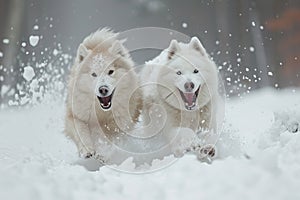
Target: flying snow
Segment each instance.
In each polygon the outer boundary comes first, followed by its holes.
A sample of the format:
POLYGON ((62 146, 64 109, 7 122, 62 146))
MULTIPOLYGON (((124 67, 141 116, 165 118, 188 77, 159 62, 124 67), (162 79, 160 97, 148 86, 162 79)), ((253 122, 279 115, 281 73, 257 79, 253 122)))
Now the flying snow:
POLYGON ((0 54, 0 58, 3 57, 3 53, 1 51, 0 54))
POLYGON ((249 47, 250 52, 254 52, 255 50, 256 49, 252 46, 249 47))
POLYGON ((56 56, 58 55, 59 51, 56 49, 53 50, 53 55, 56 56))
POLYGON ((9 42, 9 39, 5 38, 4 40, 3 38, 3 43, 5 44, 9 44, 10 40, 9 42))
POLYGON ((24 67, 24 69, 23 76, 26 81, 31 81, 32 79, 35 75, 34 69, 30 66, 28 66, 24 67))
POLYGON ((34 25, 33 30, 38 30, 39 28, 39 26, 38 25, 34 25))
POLYGON ((31 35, 29 38, 29 42, 31 46, 35 47, 38 43, 39 41, 39 36, 37 36, 31 35))
POLYGON ((182 22, 182 27, 185 28, 189 27, 188 26, 188 24, 184 22, 183 24, 182 22))

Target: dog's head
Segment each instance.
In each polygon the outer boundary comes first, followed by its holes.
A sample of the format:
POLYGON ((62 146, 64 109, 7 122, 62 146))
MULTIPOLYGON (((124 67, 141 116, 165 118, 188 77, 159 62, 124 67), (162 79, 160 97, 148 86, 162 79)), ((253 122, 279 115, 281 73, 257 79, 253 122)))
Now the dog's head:
POLYGON ((216 67, 209 57, 201 43, 196 37, 193 37, 189 44, 183 44, 173 40, 167 50, 168 61, 162 68, 159 74, 158 80, 159 86, 159 92, 163 99, 172 106, 182 110, 194 110, 206 104, 211 98, 210 90, 215 90, 217 83, 217 76, 216 67))
POLYGON ((92 93, 96 97, 102 110, 106 111, 110 110, 113 104, 114 100, 114 96, 119 95, 128 85, 136 83, 136 78, 135 73, 133 69, 133 63, 127 51, 124 47, 120 41, 116 40, 111 45, 103 44, 98 45, 97 47, 91 50, 86 48, 83 43, 79 47, 76 60, 77 64, 81 66, 80 71, 78 74, 78 87, 83 91, 81 92, 92 93))

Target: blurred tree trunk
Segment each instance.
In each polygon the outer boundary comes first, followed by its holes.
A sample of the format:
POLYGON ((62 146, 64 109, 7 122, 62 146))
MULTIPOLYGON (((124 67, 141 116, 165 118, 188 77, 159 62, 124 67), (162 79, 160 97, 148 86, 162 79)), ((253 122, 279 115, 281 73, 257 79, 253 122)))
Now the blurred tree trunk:
POLYGON ((14 74, 19 71, 19 67, 16 66, 17 62, 17 57, 19 45, 18 44, 20 40, 21 36, 22 27, 22 23, 24 15, 24 9, 26 1, 10 0, 11 1, 6 1, 7 5, 3 5, 7 8, 7 18, 5 26, 4 37, 9 39, 9 44, 4 44, 4 55, 2 63, 3 67, 6 68, 6 72, 2 71, 2 75, 4 79, 0 86, 0 94, 2 94, 1 88, 4 84, 10 87, 8 89, 0 98, 0 102, 3 102, 5 96, 12 91, 15 91, 18 81, 14 74))

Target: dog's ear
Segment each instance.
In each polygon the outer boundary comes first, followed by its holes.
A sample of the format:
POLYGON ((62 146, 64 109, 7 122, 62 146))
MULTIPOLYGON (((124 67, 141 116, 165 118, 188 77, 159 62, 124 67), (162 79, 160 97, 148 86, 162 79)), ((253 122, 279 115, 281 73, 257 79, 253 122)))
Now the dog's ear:
POLYGON ((199 51, 203 56, 207 55, 205 48, 203 46, 200 41, 197 37, 192 37, 190 42, 189 45, 189 46, 197 51, 199 51))
POLYGON ((178 42, 176 40, 172 40, 170 44, 170 45, 167 50, 168 50, 168 58, 169 60, 172 59, 172 58, 175 54, 180 48, 178 42))
POLYGON ((84 59, 89 53, 90 52, 92 51, 88 49, 87 49, 85 45, 84 44, 80 44, 78 50, 77 49, 77 54, 76 59, 78 63, 81 63, 84 59))
POLYGON ((124 41, 115 41, 109 49, 110 52, 114 54, 118 54, 122 56, 123 57, 129 57, 128 51, 125 48, 122 43, 124 41))

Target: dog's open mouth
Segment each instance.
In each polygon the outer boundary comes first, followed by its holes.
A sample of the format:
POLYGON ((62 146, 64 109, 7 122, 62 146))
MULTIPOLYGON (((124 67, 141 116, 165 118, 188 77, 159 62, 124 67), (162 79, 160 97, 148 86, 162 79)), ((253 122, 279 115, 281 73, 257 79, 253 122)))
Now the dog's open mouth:
POLYGON ((107 96, 102 96, 104 97, 97 96, 98 99, 100 103, 100 107, 101 106, 103 110, 107 110, 110 109, 110 108, 112 104, 112 98, 114 93, 114 89, 111 94, 107 96))
POLYGON ((183 92, 179 89, 178 89, 182 98, 183 101, 186 109, 188 110, 192 110, 196 107, 196 103, 197 97, 200 89, 200 85, 197 90, 194 92, 183 92))

